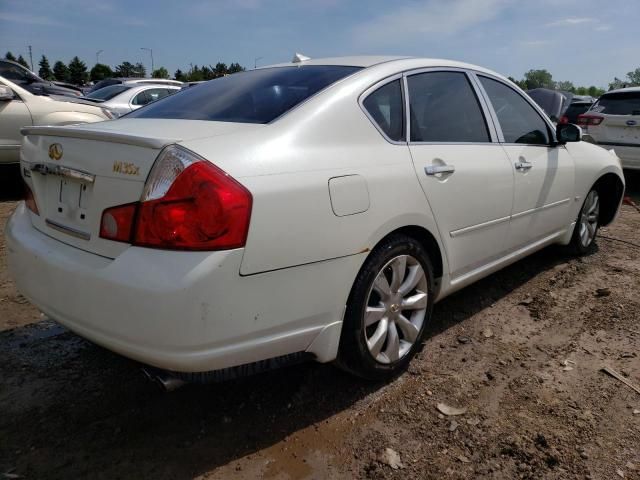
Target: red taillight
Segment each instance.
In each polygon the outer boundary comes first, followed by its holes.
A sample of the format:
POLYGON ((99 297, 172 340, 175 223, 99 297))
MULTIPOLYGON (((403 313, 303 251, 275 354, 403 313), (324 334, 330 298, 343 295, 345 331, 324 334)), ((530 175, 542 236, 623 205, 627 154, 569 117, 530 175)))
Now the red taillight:
POLYGON ((39 215, 39 212, 35 198, 31 189, 26 183, 24 183, 25 195, 25 203, 28 209, 34 213, 34 214, 39 215))
POLYGON ((246 242, 252 206, 252 196, 242 185, 211 163, 180 147, 172 146, 161 153, 147 181, 141 202, 112 208, 103 212, 100 237, 146 247, 185 250, 220 250, 242 247, 246 242), (111 230, 106 229, 110 224, 111 230))
POLYGON ((111 240, 125 242, 132 242, 132 231, 138 203, 132 203, 107 209, 103 212, 100 229, 100 237, 111 240))
POLYGON ((562 116, 559 121, 559 124, 564 125, 569 123, 569 120, 567 116, 562 116))
POLYGON ((596 126, 601 124, 604 118, 600 116, 587 114, 582 114, 578 116, 577 123, 580 126, 596 126))

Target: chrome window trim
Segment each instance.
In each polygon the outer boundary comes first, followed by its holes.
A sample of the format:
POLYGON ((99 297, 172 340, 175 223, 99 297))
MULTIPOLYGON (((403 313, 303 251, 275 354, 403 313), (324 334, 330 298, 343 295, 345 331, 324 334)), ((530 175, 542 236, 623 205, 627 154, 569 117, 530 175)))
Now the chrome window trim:
POLYGON ((407 145, 408 132, 407 115, 408 96, 403 80, 403 73, 400 72, 378 81, 367 88, 358 98, 358 103, 361 109, 369 120, 387 142, 394 145, 407 145), (382 87, 397 80, 401 80, 400 85, 403 102, 403 114, 404 118, 403 133, 404 140, 397 141, 390 138, 382 129, 371 115, 364 105, 364 101, 372 94, 382 87))
POLYGON ((406 93, 405 108, 406 137, 408 145, 490 145, 499 143, 497 131, 483 96, 477 87, 474 80, 470 74, 472 72, 466 68, 456 67, 424 67, 403 71, 404 83, 404 89, 406 93), (455 72, 464 73, 475 96, 484 119, 486 129, 489 136, 489 140, 485 142, 437 142, 411 141, 410 131, 411 127, 410 120, 410 94, 408 84, 408 77, 411 76, 426 73, 436 73, 438 72, 455 72), (488 121, 491 117, 491 122, 488 121))
POLYGON ((500 139, 500 143, 505 146, 512 145, 541 147, 548 148, 553 148, 558 146, 557 139, 555 134, 556 128, 541 108, 529 97, 523 92, 519 91, 499 77, 485 72, 473 71, 475 77, 479 88, 486 100, 491 112, 493 118, 496 123, 496 127, 500 139), (499 83, 508 88, 522 98, 525 102, 531 106, 548 128, 548 132, 550 143, 546 144, 530 144, 506 142, 505 141, 501 126, 494 108, 486 91, 480 79, 483 76, 499 83))

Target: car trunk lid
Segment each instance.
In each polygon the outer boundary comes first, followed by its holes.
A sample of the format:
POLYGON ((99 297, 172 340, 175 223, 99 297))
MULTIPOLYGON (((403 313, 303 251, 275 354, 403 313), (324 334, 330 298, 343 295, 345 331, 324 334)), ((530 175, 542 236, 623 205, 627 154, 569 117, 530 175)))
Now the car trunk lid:
POLYGON ((70 127, 28 127, 23 130, 22 169, 25 180, 33 193, 40 214, 32 216, 33 225, 38 230, 69 245, 109 258, 116 258, 129 244, 104 239, 99 236, 102 213, 107 208, 139 201, 148 175, 159 153, 164 146, 202 137, 217 136, 256 126, 252 125, 200 121, 136 119, 123 119, 118 121, 70 127))

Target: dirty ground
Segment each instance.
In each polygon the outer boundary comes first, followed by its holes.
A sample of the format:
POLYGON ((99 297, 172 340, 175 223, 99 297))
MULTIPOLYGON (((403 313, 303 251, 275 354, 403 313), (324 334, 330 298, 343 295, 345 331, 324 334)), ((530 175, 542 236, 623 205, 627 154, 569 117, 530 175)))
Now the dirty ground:
MULTIPOLYGON (((330 366, 311 363, 217 385, 190 386, 166 395, 140 374, 140 365, 99 348, 46 319, 17 292, 6 270, 5 245, 0 239, 0 478, 186 479, 423 478, 444 479, 480 478, 593 479, 640 478, 640 395, 620 381, 599 370, 608 365, 634 385, 640 385, 640 247, 600 237, 596 252, 581 259, 567 257, 562 251, 551 247, 470 287, 437 305, 424 348, 405 375, 386 385, 373 385, 353 378, 330 366)), ((640 244, 640 214, 626 205, 615 225, 602 230, 600 235, 640 244)), ((16 203, 12 198, 0 200, 0 232, 16 203)))

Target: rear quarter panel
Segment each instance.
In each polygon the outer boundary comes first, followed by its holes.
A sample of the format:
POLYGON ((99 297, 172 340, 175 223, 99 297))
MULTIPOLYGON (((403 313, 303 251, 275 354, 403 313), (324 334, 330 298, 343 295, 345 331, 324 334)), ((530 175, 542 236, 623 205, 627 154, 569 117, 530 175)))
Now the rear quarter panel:
POLYGON ((265 128, 218 138, 185 142, 184 146, 207 158, 237 179, 251 191, 254 199, 250 228, 240 273, 246 275, 368 252, 388 233, 403 226, 416 225, 427 229, 438 239, 438 234, 425 196, 420 187, 406 144, 397 145, 387 142, 360 109, 357 96, 378 78, 364 78, 337 85, 307 102, 265 128), (365 181, 369 196, 369 208, 364 212, 339 217, 333 212, 329 190, 329 180, 334 177, 359 174, 365 181))

